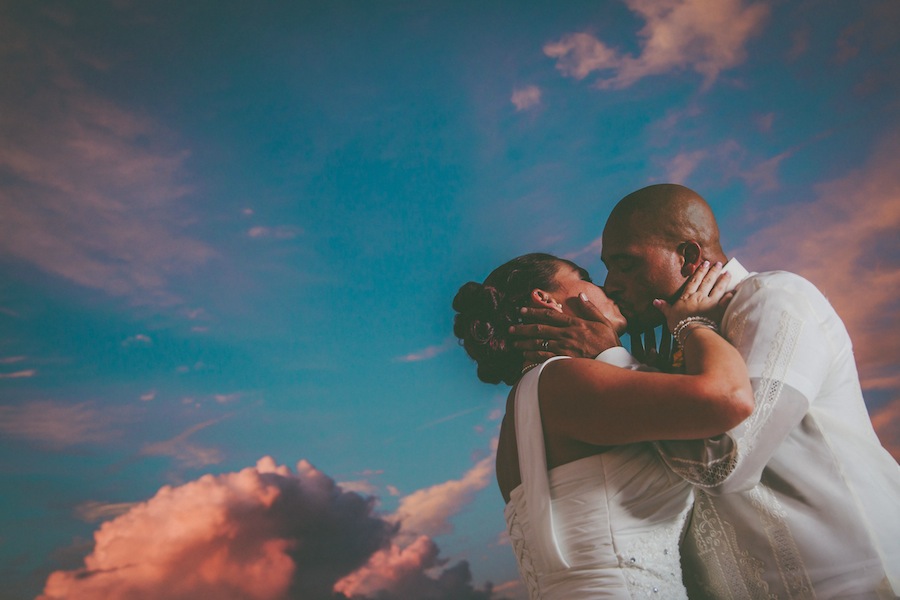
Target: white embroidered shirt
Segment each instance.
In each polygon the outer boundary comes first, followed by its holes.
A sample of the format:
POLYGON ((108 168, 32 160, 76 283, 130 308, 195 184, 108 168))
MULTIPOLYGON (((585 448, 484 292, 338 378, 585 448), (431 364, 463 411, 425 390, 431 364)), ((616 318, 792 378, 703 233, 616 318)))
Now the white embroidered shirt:
MULTIPOLYGON (((783 271, 748 275, 738 286, 722 323, 723 334, 738 348, 747 363, 756 403, 752 416, 726 435, 706 442, 661 442, 656 445, 671 468, 697 487, 691 524, 681 550, 687 585, 694 598, 897 598, 900 593, 900 466, 879 443, 864 404, 849 337, 842 322, 823 295, 806 279, 783 271)), ((732 260, 728 268, 744 271, 739 264, 732 260)))

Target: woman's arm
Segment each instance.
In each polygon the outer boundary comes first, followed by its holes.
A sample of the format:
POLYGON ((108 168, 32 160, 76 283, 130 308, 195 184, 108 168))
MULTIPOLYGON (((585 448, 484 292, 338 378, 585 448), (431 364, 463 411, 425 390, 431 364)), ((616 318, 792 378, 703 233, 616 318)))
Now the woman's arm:
MULTIPOLYGON (((560 436, 595 445, 610 445, 653 440, 696 439, 718 435, 737 425, 752 413, 753 398, 746 367, 739 353, 723 338, 711 329, 698 326, 690 331, 683 348, 686 371, 685 375, 630 371, 588 359, 557 360, 543 368, 539 385, 540 405, 545 432, 551 436, 560 436)), ((709 312, 723 295, 724 284, 716 283, 721 267, 704 265, 689 280, 680 299, 673 306, 657 305, 672 326, 686 316, 709 312)))

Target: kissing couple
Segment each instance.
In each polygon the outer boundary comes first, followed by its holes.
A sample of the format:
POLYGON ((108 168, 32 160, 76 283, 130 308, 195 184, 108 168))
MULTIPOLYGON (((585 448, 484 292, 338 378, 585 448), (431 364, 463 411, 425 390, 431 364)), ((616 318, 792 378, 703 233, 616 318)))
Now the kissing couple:
MULTIPOLYGON (((722 251, 717 223, 709 205, 693 189, 660 183, 630 193, 613 208, 603 231, 601 257, 609 272, 601 288, 577 264, 546 254, 526 254, 499 266, 482 283, 466 282, 454 298, 454 333, 476 364, 479 380, 512 385, 500 431, 496 469, 510 541, 530 600, 621 598, 697 599, 892 599, 900 597, 900 466, 880 444, 866 410, 848 333, 837 314, 815 285, 788 271, 750 273, 722 251), (667 344, 657 353, 651 340, 637 358, 621 347, 619 335, 659 327, 675 341, 671 356, 667 344), (637 359, 674 357, 674 368, 660 370, 637 359)), ((631 333, 633 350, 642 350, 638 334, 631 333)))

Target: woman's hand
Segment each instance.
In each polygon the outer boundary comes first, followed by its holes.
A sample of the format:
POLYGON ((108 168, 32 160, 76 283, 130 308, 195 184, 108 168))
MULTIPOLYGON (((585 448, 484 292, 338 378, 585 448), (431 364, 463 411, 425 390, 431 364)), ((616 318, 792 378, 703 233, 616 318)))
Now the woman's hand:
POLYGON ((725 292, 730 276, 729 272, 722 273, 722 263, 718 262, 711 266, 708 260, 703 262, 695 271, 686 283, 679 298, 671 305, 664 300, 658 299, 654 301, 654 306, 664 314, 670 332, 684 318, 692 316, 703 316, 719 324, 729 302, 733 296, 733 292, 725 292))

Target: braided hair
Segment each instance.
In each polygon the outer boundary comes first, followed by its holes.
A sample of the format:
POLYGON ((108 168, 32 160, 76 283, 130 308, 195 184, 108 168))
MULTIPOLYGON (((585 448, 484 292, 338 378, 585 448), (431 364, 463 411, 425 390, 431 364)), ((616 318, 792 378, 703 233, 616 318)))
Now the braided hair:
POLYGON ((542 253, 531 253, 513 259, 497 268, 485 279, 484 283, 468 282, 461 287, 454 298, 452 306, 457 313, 454 320, 454 333, 470 357, 477 362, 477 377, 483 382, 495 384, 502 382, 513 386, 520 377, 524 358, 522 351, 513 348, 508 333, 509 327, 518 321, 520 308, 529 304, 531 292, 536 288, 552 292, 557 289, 556 278, 560 268, 565 265, 582 270, 570 261, 542 253))

